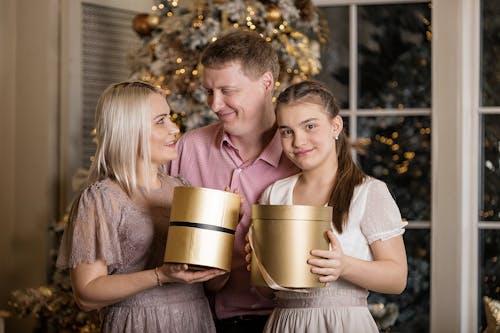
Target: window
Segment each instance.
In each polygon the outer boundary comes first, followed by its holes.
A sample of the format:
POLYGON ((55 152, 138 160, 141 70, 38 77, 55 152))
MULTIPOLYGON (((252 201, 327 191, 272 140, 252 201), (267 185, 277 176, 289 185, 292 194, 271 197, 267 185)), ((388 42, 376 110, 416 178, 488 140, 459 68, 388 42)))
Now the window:
POLYGON ((407 249, 409 270, 408 285, 403 295, 386 295, 371 293, 368 303, 377 304, 380 313, 387 311, 378 321, 384 327, 390 324, 394 331, 420 332, 429 331, 430 267, 431 170, 430 164, 431 130, 431 39, 430 5, 428 1, 420 3, 409 3, 332 5, 324 4, 321 12, 328 21, 330 36, 327 48, 322 55, 323 70, 316 78, 327 83, 337 97, 351 138, 359 148, 357 154, 360 165, 365 172, 386 182, 394 196, 404 219, 410 222, 404 237, 407 249))
MULTIPOLYGON (((432 131, 431 150, 430 215, 424 212, 428 211, 413 194, 414 187, 410 186, 411 200, 417 199, 409 205, 399 202, 402 213, 408 217, 410 225, 406 235, 406 243, 409 256, 419 256, 413 252, 430 255, 429 331, 434 332, 450 331, 457 332, 483 331, 486 327, 483 296, 499 299, 499 258, 500 250, 499 183, 500 127, 498 45, 500 4, 493 0, 466 0, 454 2, 436 1, 432 3, 432 47, 430 51, 432 63, 432 80, 431 93, 419 96, 429 96, 431 103, 422 105, 406 103, 409 112, 394 113, 385 106, 365 113, 366 103, 371 104, 370 108, 379 106, 370 99, 359 104, 359 82, 350 82, 364 77, 358 74, 361 49, 351 45, 360 45, 356 38, 362 38, 363 29, 352 26, 346 27, 345 20, 356 23, 364 6, 419 6, 421 1, 393 0, 316 0, 316 5, 325 6, 324 12, 328 14, 330 27, 335 32, 330 52, 335 61, 325 64, 327 72, 337 74, 325 78, 339 98, 350 125, 352 139, 358 139, 380 131, 377 121, 389 124, 391 118, 405 117, 391 124, 417 128, 429 118, 432 131), (347 38, 350 42, 348 48, 341 42, 347 38), (337 71, 347 64, 347 70, 337 71), (410 208, 418 204, 422 209, 410 208), (424 216, 431 216, 426 223, 424 216), (359 106, 352 106, 353 100, 359 106)), ((418 61, 407 68, 408 78, 415 80, 425 79, 425 76, 415 76, 418 61)), ((369 172, 385 171, 370 167, 371 163, 360 155, 360 161, 369 172)), ((391 164, 390 159, 377 157, 376 162, 391 164)), ((391 25, 394 21, 387 19, 379 24, 391 25)), ((395 189, 395 196, 406 195, 395 189)), ((385 70, 392 67, 392 63, 387 63, 385 70)), ((372 140, 377 146, 384 143, 372 140)), ((369 50, 373 50, 373 45, 368 45, 369 50)))
POLYGON ((486 328, 484 296, 500 301, 500 65, 498 61, 500 54, 500 2, 492 0, 481 0, 481 22, 480 29, 481 39, 480 70, 479 87, 477 88, 480 92, 479 104, 476 110, 479 114, 480 138, 479 136, 480 147, 479 204, 478 225, 479 229, 478 252, 479 256, 478 260, 479 292, 478 298, 479 308, 479 332, 486 328))

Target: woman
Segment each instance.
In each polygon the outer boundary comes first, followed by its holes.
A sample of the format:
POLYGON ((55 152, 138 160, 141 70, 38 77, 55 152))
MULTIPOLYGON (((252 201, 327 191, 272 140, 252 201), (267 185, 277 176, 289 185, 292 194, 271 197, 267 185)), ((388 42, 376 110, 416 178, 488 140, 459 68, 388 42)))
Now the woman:
POLYGON ((277 305, 266 325, 265 332, 379 332, 367 306, 368 289, 383 293, 401 293, 406 286, 407 274, 406 254, 402 237, 406 223, 402 222, 399 211, 385 184, 364 174, 356 165, 352 158, 348 139, 343 131, 343 123, 333 95, 322 83, 306 81, 288 87, 277 99, 276 114, 284 152, 291 161, 301 169, 301 173, 278 181, 268 187, 261 196, 261 204, 313 205, 318 206, 329 205, 333 207, 332 230, 326 232, 331 245, 329 250, 311 250, 311 272, 318 275, 319 281, 328 284, 323 288, 311 289, 309 293, 298 293, 291 291, 276 291, 277 305))
POLYGON ((224 273, 220 270, 190 271, 185 264, 164 264, 163 260, 168 223, 174 187, 185 185, 181 179, 170 177, 162 173, 160 166, 177 157, 175 146, 178 129, 170 119, 170 110, 162 91, 138 80, 110 85, 99 98, 96 110, 97 147, 90 173, 89 185, 80 195, 72 207, 68 226, 63 236, 57 263, 58 267, 69 267, 74 296, 77 304, 84 310, 100 309, 103 316, 102 327, 103 332, 215 332, 214 326, 208 303, 201 283, 224 273))

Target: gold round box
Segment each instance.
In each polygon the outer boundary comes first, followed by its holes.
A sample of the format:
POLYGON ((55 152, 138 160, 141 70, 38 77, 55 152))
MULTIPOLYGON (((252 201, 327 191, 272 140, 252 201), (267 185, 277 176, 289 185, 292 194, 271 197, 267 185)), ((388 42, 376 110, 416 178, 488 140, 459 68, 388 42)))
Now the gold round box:
POLYGON ((331 229, 332 213, 332 207, 326 207, 299 205, 252 205, 252 243, 253 247, 251 267, 251 280, 253 285, 260 286, 268 286, 261 273, 262 268, 278 286, 286 288, 310 288, 323 287, 324 283, 318 281, 319 276, 310 272, 311 266, 307 264, 307 259, 311 258, 310 251, 314 249, 329 250, 329 242, 325 232, 331 229))
POLYGON ((184 263, 194 266, 210 267, 230 271, 235 231, 239 220, 240 198, 237 194, 219 190, 197 187, 175 187, 174 192, 164 259, 165 262, 178 263, 184 263))

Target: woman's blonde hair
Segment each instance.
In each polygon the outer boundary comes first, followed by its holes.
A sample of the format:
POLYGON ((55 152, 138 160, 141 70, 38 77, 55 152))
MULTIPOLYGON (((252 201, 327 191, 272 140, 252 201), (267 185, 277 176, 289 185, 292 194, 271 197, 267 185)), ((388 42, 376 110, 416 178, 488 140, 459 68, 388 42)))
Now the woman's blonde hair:
POLYGON ((95 116, 97 146, 89 175, 89 183, 108 178, 114 179, 129 196, 137 189, 137 170, 139 158, 143 159, 145 174, 146 187, 150 188, 147 182, 151 179, 150 137, 151 129, 151 109, 150 98, 152 94, 164 95, 160 89, 142 81, 125 81, 108 86, 98 99, 95 116))

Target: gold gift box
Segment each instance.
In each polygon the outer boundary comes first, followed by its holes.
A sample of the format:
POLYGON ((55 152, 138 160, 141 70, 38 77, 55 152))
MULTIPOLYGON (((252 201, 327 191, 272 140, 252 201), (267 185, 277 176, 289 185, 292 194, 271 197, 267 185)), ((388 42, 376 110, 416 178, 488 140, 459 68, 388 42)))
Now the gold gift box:
POLYGON ((313 249, 329 250, 329 242, 325 232, 331 229, 332 213, 332 207, 325 207, 298 205, 252 205, 252 241, 253 247, 251 267, 251 280, 253 285, 260 286, 267 286, 257 264, 258 261, 275 283, 282 287, 289 288, 312 288, 325 286, 318 280, 319 276, 310 272, 311 266, 307 264, 307 260, 312 257, 309 252, 313 249))
POLYGON ((230 271, 235 231, 239 220, 240 198, 237 194, 219 190, 197 187, 175 187, 174 192, 164 261, 174 263, 185 263, 195 267, 210 267, 230 271))

